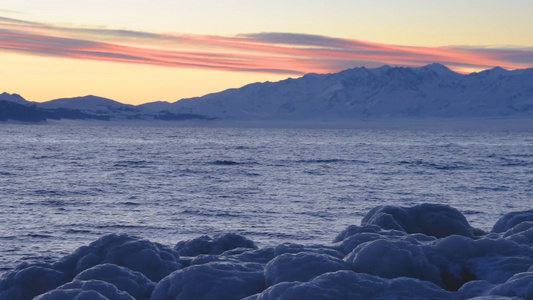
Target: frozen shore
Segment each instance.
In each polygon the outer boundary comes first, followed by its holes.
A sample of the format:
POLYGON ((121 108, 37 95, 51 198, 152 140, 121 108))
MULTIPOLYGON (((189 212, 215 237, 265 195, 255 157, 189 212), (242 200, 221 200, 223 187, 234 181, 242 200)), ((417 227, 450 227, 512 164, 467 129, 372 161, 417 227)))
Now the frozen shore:
POLYGON ((471 227, 464 216, 457 210, 449 206, 433 204, 422 204, 413 207, 379 206, 368 212, 359 225, 350 226, 333 238, 331 244, 307 246, 289 243, 258 249, 254 242, 242 236, 231 233, 211 237, 205 236, 177 243, 174 247, 123 234, 106 235, 53 263, 22 264, 4 275, 0 281, 0 299, 37 299, 41 300, 80 299, 245 299, 249 300, 290 299, 533 299, 533 210, 509 213, 496 222, 490 233, 471 227))

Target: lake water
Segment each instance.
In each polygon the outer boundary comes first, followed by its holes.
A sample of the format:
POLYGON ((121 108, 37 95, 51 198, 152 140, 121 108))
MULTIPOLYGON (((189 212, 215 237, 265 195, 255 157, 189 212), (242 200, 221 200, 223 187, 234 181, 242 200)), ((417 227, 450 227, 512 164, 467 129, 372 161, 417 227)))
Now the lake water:
POLYGON ((425 202, 448 204, 460 210, 473 226, 488 230, 503 213, 531 209, 533 194, 533 132, 521 130, 506 131, 497 130, 329 129, 236 128, 202 128, 159 126, 107 126, 103 123, 87 125, 0 125, 0 271, 8 269, 22 261, 42 261, 63 256, 105 234, 126 232, 171 246, 182 240, 229 231, 243 234, 261 246, 290 242, 309 244, 331 242, 337 233, 352 224, 358 224, 368 210, 378 205, 410 206, 425 202))

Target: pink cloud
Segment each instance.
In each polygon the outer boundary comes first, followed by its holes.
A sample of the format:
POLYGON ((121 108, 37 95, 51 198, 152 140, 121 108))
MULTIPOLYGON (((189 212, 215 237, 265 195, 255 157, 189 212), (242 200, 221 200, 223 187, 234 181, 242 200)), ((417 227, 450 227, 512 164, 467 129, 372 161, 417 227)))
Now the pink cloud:
POLYGON ((122 30, 64 27, 0 17, 0 50, 25 54, 105 61, 154 65, 178 68, 193 68, 245 72, 262 72, 298 75, 313 72, 321 73, 334 72, 344 69, 364 65, 371 67, 387 64, 391 65, 418 66, 434 62, 443 63, 455 70, 472 69, 482 69, 498 66, 513 69, 529 67, 533 65, 533 49, 452 47, 418 47, 391 45, 323 36, 291 33, 269 33, 243 34, 231 37, 182 34, 167 34, 122 30))

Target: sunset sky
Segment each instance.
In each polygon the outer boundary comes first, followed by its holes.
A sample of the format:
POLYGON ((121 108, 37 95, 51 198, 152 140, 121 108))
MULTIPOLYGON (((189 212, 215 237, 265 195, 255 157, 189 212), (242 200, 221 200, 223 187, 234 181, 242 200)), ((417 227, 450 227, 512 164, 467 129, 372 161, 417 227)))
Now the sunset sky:
POLYGON ((329 73, 360 66, 377 67, 386 64, 397 66, 419 66, 438 61, 459 72, 471 72, 499 66, 510 69, 533 68, 533 0, 474 0, 470 1, 386 0, 362 1, 334 0, 325 1, 305 0, 190 0, 183 1, 169 0, 95 0, 91 1, 63 0, 48 1, 25 0, 21 1, 5 1, 0 7, 0 52, 1 92, 18 93, 28 100, 41 102, 57 98, 81 96, 91 94, 133 104, 157 101, 173 102, 182 98, 197 96, 260 81, 277 81, 311 72, 329 73))

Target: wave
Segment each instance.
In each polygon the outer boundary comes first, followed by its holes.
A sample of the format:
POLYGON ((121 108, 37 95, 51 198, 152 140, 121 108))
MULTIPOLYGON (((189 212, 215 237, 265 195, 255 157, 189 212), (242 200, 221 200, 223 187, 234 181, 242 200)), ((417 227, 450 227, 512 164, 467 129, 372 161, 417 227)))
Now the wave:
POLYGON ((396 164, 411 167, 415 167, 419 168, 419 167, 431 169, 442 170, 466 170, 473 169, 473 165, 468 163, 462 162, 440 163, 435 162, 431 162, 420 160, 406 161, 404 160, 399 162, 396 164))
POLYGON ((215 160, 217 161, 213 161, 212 164, 217 165, 221 165, 228 166, 241 164, 235 161, 229 160, 215 160))

